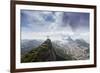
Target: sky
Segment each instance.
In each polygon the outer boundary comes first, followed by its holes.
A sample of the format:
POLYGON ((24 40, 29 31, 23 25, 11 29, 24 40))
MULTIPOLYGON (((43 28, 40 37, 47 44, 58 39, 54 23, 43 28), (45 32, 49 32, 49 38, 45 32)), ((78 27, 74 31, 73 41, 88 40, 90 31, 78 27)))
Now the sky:
POLYGON ((24 10, 22 9, 20 13, 21 15, 21 39, 46 39, 48 35, 52 40, 56 40, 58 39, 60 40, 67 37, 68 36, 70 36, 74 38, 78 38, 82 37, 86 39, 84 40, 88 40, 89 38, 89 13, 75 12, 70 12, 54 11, 45 11, 41 10, 43 11, 35 10, 24 10))

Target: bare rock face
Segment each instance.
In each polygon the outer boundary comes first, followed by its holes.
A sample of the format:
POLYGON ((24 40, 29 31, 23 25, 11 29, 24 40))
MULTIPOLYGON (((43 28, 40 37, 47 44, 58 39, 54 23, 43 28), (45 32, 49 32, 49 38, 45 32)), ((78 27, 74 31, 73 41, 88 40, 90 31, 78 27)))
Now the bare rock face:
POLYGON ((74 60, 85 60, 89 59, 89 44, 84 41, 85 40, 80 39, 74 40, 70 38, 69 39, 68 37, 67 42, 62 43, 64 42, 54 42, 53 47, 54 45, 56 50, 56 48, 61 50, 62 51, 61 49, 63 48, 63 53, 68 55, 72 55, 71 56, 73 59, 72 60, 76 59, 74 60))

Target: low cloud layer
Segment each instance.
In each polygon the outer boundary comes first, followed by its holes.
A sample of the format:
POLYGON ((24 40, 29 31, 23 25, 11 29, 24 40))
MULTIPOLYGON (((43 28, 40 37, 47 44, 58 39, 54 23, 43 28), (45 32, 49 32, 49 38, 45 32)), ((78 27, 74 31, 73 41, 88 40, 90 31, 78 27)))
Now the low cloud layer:
POLYGON ((70 35, 70 36, 78 34, 81 35, 88 34, 89 36, 89 13, 69 12, 51 11, 42 11, 26 10, 21 10, 21 27, 22 39, 33 39, 40 38, 42 39, 49 35, 52 39, 55 38, 55 40, 58 36, 58 40, 59 39, 64 36, 70 35))

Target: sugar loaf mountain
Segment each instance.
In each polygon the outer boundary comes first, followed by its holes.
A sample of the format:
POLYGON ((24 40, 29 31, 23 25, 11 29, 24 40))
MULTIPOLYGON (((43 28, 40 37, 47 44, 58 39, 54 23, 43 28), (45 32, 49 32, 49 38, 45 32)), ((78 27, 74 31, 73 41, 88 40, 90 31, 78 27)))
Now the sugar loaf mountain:
POLYGON ((20 43, 22 44, 21 47, 21 61, 22 63, 33 62, 40 62, 55 61, 60 61, 75 60, 85 60, 89 59, 89 44, 85 41, 82 39, 78 39, 74 40, 70 37, 66 38, 68 39, 64 39, 63 43, 62 41, 53 41, 50 39, 49 38, 44 41, 34 40, 24 40, 20 43))

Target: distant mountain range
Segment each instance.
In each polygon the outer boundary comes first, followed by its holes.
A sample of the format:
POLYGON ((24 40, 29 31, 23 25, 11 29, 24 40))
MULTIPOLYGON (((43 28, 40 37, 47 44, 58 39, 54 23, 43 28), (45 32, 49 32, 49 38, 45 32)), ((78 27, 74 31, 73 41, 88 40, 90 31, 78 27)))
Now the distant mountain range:
POLYGON ((65 42, 65 40, 61 42, 62 41, 57 42, 59 41, 53 43, 53 45, 55 48, 56 49, 57 47, 57 50, 60 49, 60 51, 64 51, 62 52, 69 55, 71 55, 71 57, 72 57, 76 60, 84 60, 89 59, 89 53, 90 55, 89 51, 90 47, 89 49, 89 44, 82 39, 78 39, 74 40, 70 37, 68 39, 67 38, 65 42))
POLYGON ((21 52, 21 61, 22 63, 31 62, 38 62, 53 61, 60 61, 75 60, 84 60, 89 59, 89 44, 84 41, 85 40, 79 39, 74 40, 70 37, 67 37, 69 38, 62 40, 64 41, 52 41, 49 39, 48 39, 43 42, 44 41, 30 40, 24 40, 22 41, 21 52))
POLYGON ((42 44, 43 41, 39 40, 22 40, 21 43, 21 55, 23 55, 27 53, 34 48, 35 48, 42 44))

